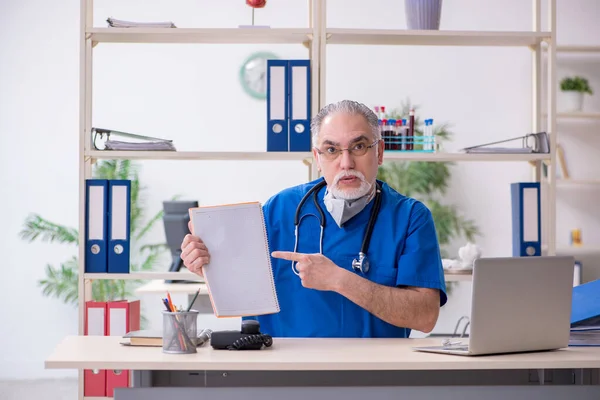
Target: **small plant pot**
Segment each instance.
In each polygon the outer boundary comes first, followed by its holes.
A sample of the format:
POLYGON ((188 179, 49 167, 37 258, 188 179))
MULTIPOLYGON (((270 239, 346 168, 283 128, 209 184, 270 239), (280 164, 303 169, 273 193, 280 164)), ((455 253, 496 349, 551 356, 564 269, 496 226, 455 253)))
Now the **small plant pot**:
POLYGON ((407 26, 409 30, 439 30, 440 25, 442 6, 442 0, 405 0, 405 10, 407 26))
POLYGON ((582 110, 583 108, 584 93, 575 91, 563 91, 561 95, 562 100, 561 102, 563 111, 568 112, 577 112, 582 110))

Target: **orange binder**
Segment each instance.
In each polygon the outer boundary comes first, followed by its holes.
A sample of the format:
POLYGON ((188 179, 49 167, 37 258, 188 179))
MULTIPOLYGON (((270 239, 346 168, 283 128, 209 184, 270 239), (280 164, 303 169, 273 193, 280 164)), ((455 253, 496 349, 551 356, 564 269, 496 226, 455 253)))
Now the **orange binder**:
MULTIPOLYGON (((118 301, 111 301, 107 302, 107 336, 122 336, 132 331, 140 330, 141 313, 140 300, 133 301, 122 300, 118 301)), ((126 370, 106 370, 106 397, 114 397, 113 393, 115 388, 126 387, 130 387, 130 371, 126 370)))
MULTIPOLYGON (((84 335, 96 335, 105 336, 107 331, 107 304, 103 302, 87 301, 85 304, 85 312, 84 335)), ((84 397, 106 397, 106 370, 84 370, 84 397)))

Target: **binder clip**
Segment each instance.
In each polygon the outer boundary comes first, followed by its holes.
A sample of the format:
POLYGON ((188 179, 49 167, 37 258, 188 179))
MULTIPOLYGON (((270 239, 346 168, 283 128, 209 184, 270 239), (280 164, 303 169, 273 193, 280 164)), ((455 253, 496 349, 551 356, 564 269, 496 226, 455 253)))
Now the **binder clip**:
POLYGON ((499 154, 532 153, 550 153, 550 146, 548 136, 546 132, 539 132, 537 133, 533 133, 522 136, 489 143, 482 144, 464 148, 462 151, 468 153, 495 153, 499 154), (515 141, 521 140, 521 147, 486 147, 488 146, 515 141))
POLYGON ((93 127, 91 130, 92 136, 92 145, 96 150, 100 150, 143 151, 153 151, 157 150, 168 151, 176 151, 176 150, 171 140, 164 139, 113 130, 93 127), (130 142, 111 140, 110 135, 120 136, 140 140, 142 142, 130 142), (98 143, 98 139, 102 140, 106 136, 105 142, 98 143))

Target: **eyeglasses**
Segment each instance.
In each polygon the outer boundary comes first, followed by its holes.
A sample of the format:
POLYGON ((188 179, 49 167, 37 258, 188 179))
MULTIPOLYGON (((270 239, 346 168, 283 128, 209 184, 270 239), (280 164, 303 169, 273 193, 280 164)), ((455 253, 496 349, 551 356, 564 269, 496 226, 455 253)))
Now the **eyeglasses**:
POLYGON ((326 160, 331 161, 335 160, 344 150, 348 151, 350 155, 355 156, 363 156, 367 153, 369 149, 375 146, 380 140, 376 140, 368 146, 366 142, 362 141, 355 144, 351 147, 343 149, 332 145, 327 146, 323 149, 316 148, 316 151, 326 159, 326 160))

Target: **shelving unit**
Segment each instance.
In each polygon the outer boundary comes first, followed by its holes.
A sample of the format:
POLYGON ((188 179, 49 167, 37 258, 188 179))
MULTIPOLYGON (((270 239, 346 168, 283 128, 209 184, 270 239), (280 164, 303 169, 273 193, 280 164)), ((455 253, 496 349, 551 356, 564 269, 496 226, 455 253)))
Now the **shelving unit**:
MULTIPOLYGON (((163 29, 119 28, 99 28, 93 26, 93 0, 80 0, 80 70, 79 173, 79 243, 85 243, 85 180, 92 177, 92 165, 99 159, 163 160, 221 160, 228 161, 257 160, 274 162, 283 161, 300 161, 306 164, 313 158, 311 152, 204 152, 200 151, 156 152, 100 151, 93 148, 91 143, 92 99, 92 65, 94 49, 98 46, 114 43, 156 43, 171 44, 178 43, 247 44, 303 44, 308 48, 312 74, 311 87, 312 116, 325 104, 326 47, 330 45, 460 46, 488 46, 495 47, 518 46, 531 48, 533 77, 532 132, 538 131, 542 123, 541 90, 544 85, 548 88, 547 109, 547 131, 551 133, 551 152, 547 154, 482 154, 385 152, 386 163, 398 160, 439 162, 531 162, 535 165, 536 177, 540 178, 542 161, 548 161, 549 179, 546 193, 549 206, 543 216, 543 225, 547 227, 547 247, 550 254, 555 252, 555 170, 556 166, 555 93, 555 58, 556 0, 550 0, 548 8, 548 32, 541 31, 541 0, 532 0, 533 16, 532 30, 519 32, 503 31, 427 31, 330 28, 326 26, 326 0, 309 0, 309 28, 287 29, 241 29, 237 28, 207 29, 167 28, 163 29), (541 71, 542 50, 547 53, 549 72, 547 79, 543 81, 541 71)), ((187 273, 150 272, 123 274, 85 274, 85 247, 79 246, 79 336, 84 334, 84 303, 91 298, 91 284, 93 280, 108 279, 137 279, 153 281, 168 279, 202 280, 197 276, 187 273)), ((447 281, 471 280, 471 275, 447 275, 447 281)), ((79 370, 79 399, 83 400, 83 371, 79 370)), ((85 400, 107 400, 107 398, 89 398, 85 400)), ((310 171, 316 172, 313 164, 310 171)))
MULTIPOLYGON (((557 69, 560 63, 575 60, 580 60, 584 57, 588 58, 594 62, 600 62, 600 46, 588 45, 556 45, 556 59, 552 60, 551 68, 557 69)), ((556 111, 556 118, 557 122, 562 124, 564 129, 582 124, 594 127, 600 131, 600 110, 587 111, 574 111, 570 112, 556 111)), ((557 189, 564 193, 568 191, 575 190, 577 194, 585 194, 592 197, 600 187, 600 180, 596 179, 580 179, 576 177, 570 177, 568 178, 559 178, 555 180, 557 189)), ((586 254, 590 252, 594 252, 594 249, 587 246, 577 247, 557 245, 556 252, 562 254, 571 254, 576 256, 579 254, 586 254)), ((544 48, 545 62, 550 64, 551 60, 548 58, 547 49, 544 48)), ((547 111, 544 110, 543 115, 548 115, 547 111)), ((562 137, 568 137, 568 134, 563 134, 562 137)), ((556 87, 560 87, 557 81, 556 87)))

